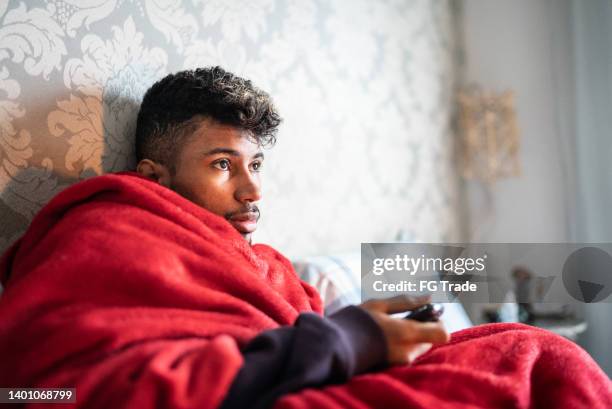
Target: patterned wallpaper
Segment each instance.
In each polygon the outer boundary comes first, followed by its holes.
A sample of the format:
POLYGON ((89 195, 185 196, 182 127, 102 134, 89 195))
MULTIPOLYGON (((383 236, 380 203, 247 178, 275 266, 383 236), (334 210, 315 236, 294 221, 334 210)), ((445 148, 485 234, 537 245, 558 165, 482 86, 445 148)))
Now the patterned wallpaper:
POLYGON ((359 242, 392 240, 400 227, 424 241, 460 239, 459 186, 453 163, 453 136, 450 128, 454 75, 455 36, 452 0, 44 0, 0 1, 0 250, 4 249, 23 232, 38 209, 63 188, 80 179, 133 166, 132 138, 139 101, 147 88, 164 74, 187 68, 217 64, 248 78, 272 94, 284 119, 276 147, 267 152, 261 224, 254 241, 270 243, 291 256, 359 249, 359 242))

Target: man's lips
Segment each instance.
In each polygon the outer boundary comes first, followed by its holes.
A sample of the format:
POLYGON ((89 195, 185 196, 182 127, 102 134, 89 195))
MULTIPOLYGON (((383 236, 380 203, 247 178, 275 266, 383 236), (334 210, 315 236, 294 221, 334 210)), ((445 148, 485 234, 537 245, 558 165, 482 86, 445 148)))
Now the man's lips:
POLYGON ((248 212, 246 213, 242 213, 231 216, 228 220, 239 232, 244 233, 250 233, 254 231, 257 227, 258 213, 254 212, 248 212))

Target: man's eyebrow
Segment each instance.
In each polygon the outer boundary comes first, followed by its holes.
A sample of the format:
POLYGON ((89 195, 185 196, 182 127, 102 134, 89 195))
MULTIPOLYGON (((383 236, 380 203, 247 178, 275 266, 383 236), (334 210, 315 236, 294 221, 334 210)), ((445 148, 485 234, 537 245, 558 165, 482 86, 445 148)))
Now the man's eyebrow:
MULTIPOLYGON (((205 156, 209 156, 219 154, 227 154, 232 156, 239 157, 241 156, 240 152, 236 150, 228 148, 224 148, 220 147, 222 148, 215 148, 211 150, 204 153, 205 156)), ((255 158, 259 158, 264 159, 264 155, 263 152, 258 152, 252 157, 255 158)))
POLYGON ((223 154, 228 154, 232 156, 240 156, 239 152, 233 149, 219 147, 221 148, 215 148, 211 150, 204 153, 205 156, 220 154, 225 153, 223 154))

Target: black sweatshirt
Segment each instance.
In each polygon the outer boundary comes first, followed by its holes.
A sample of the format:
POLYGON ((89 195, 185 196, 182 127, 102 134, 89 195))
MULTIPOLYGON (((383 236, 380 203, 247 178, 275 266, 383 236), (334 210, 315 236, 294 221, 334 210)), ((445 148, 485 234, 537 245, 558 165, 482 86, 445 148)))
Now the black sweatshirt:
POLYGON ((270 408, 280 396, 306 388, 345 382, 353 376, 384 365, 387 357, 386 341, 381 328, 365 310, 355 306, 349 306, 327 317, 322 317, 314 313, 301 313, 294 325, 266 331, 254 338, 243 350, 244 364, 234 380, 220 409, 259 409, 270 408))

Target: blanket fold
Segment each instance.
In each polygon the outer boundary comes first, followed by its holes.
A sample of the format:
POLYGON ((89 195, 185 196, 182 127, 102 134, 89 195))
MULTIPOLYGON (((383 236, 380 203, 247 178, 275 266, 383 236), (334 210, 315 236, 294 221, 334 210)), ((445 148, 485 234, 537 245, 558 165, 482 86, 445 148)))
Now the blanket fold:
POLYGON ((309 389, 279 399, 274 409, 303 409, 378 408, 382 409, 419 408, 597 408, 612 408, 612 383, 587 353, 574 343, 548 331, 521 324, 506 323, 482 325, 453 333, 450 343, 435 348, 421 357, 411 366, 396 366, 383 372, 367 374, 355 377, 345 384, 321 389, 309 389))
MULTIPOLYGON (((77 387, 77 408, 216 408, 221 403, 242 363, 241 348, 261 331, 292 324, 300 312, 311 311, 321 314, 323 304, 315 290, 297 277, 288 260, 267 245, 249 245, 227 221, 199 207, 171 191, 131 172, 92 178, 66 189, 41 210, 24 236, 7 251, 0 261, 0 278, 6 289, 0 298, 0 387, 77 387)), ((280 398, 274 408, 453 408, 612 407, 612 388, 610 380, 582 348, 549 332, 518 324, 485 325, 455 333, 451 342, 430 351, 411 366, 402 366, 355 377, 346 384, 308 389, 280 398)), ((55 405, 74 409, 75 404, 55 405)), ((30 407, 48 407, 48 404, 34 404, 30 407)))

